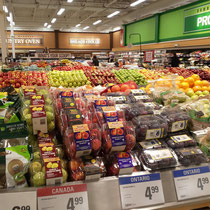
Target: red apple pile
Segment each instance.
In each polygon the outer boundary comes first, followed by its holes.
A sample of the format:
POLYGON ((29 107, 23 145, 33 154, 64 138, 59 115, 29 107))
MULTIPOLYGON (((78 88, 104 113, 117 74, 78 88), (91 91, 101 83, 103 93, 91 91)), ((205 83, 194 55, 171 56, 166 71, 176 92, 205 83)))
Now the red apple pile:
POLYGON ((33 71, 10 71, 8 72, 0 72, 0 87, 6 87, 11 85, 15 88, 18 88, 22 86, 22 85, 27 86, 37 85, 38 86, 48 86, 48 78, 46 73, 45 72, 33 71))
POLYGON ((104 69, 104 70, 97 69, 93 69, 89 70, 83 69, 84 72, 89 81, 91 82, 92 86, 103 85, 107 83, 112 83, 119 84, 119 82, 115 76, 115 74, 111 72, 111 70, 107 69, 109 70, 104 69))

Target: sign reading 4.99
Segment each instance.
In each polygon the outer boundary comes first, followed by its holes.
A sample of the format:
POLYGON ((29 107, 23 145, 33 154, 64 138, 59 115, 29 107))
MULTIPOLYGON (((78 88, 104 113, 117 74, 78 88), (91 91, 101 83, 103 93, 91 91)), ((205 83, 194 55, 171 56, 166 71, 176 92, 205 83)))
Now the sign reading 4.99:
POLYGON ((177 195, 178 200, 182 200, 189 199, 197 197, 210 195, 210 171, 209 166, 204 166, 202 167, 192 168, 181 170, 179 170, 173 171, 174 179, 177 195))
POLYGON ((81 184, 77 185, 71 185, 56 187, 41 188, 37 190, 38 202, 38 210, 47 210, 45 209, 52 210, 59 210, 57 209, 64 210, 87 210, 89 209, 88 205, 87 186, 86 184, 81 184))

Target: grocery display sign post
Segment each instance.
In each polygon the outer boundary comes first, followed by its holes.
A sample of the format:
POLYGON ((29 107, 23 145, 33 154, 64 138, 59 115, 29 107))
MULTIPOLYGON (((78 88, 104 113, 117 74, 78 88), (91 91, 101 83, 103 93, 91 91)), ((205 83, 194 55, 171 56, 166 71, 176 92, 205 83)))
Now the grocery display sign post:
POLYGON ((210 29, 210 4, 208 4, 206 5, 190 9, 184 11, 184 33, 188 33, 201 31, 208 30, 210 29))
POLYGON ((149 174, 148 172, 148 174, 133 176, 123 176, 119 178, 120 190, 122 208, 124 209, 128 209, 140 207, 156 205, 164 203, 165 201, 163 193, 162 182, 160 177, 160 173, 149 174))
POLYGON ((198 197, 210 195, 210 171, 209 166, 204 166, 202 167, 192 168, 181 170, 177 170, 173 171, 174 180, 178 201, 183 200, 190 199, 198 197))
POLYGON ((43 210, 47 209, 56 210, 60 209, 65 210, 63 209, 70 210, 87 210, 89 209, 88 204, 87 185, 85 184, 79 184, 75 185, 68 185, 64 186, 54 187, 41 188, 37 189, 38 205, 38 210, 43 210))

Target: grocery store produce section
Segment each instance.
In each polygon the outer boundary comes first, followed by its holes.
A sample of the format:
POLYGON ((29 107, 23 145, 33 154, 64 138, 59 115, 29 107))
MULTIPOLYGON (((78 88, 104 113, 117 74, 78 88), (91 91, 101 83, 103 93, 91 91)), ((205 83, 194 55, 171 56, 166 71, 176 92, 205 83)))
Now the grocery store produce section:
MULTIPOLYGON (((68 203, 68 209, 80 209, 73 205, 86 205, 83 209, 104 209, 128 209, 147 206, 151 208, 166 208, 170 206, 193 205, 193 202, 208 203, 210 199, 210 164, 210 69, 191 69, 169 68, 160 70, 115 68, 111 69, 85 66, 80 63, 65 60, 57 63, 32 63, 28 65, 24 64, 12 68, 8 66, 2 66, 0 73, 0 184, 1 194, 15 192, 20 193, 37 191, 37 197, 48 196, 42 193, 48 188, 59 189, 58 186, 84 185, 81 183, 88 183, 86 188, 88 200, 84 196, 68 203), (180 181, 177 177, 185 176, 186 182, 184 190, 180 189, 180 181), (196 192, 192 179, 195 175, 198 180, 195 184, 196 192), (135 199, 136 192, 145 199, 135 199), (99 202, 99 197, 107 195, 107 197, 99 202), (146 187, 144 192, 142 184, 149 183, 146 187), (137 177, 139 181, 127 181, 137 177), (151 185, 151 179, 156 183, 151 185), (136 189, 129 191, 128 187, 136 189)), ((38 209, 48 209, 44 200, 38 198, 38 209)))

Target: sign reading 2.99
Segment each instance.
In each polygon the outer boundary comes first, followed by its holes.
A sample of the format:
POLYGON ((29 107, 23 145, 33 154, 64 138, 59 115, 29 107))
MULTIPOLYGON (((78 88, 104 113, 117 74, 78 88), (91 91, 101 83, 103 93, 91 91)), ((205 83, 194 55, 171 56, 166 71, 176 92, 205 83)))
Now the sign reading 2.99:
POLYGON ((184 32, 187 33, 196 32, 200 31, 209 30, 210 28, 210 4, 207 4, 202 6, 190 9, 184 11, 185 23, 184 28, 184 32))

